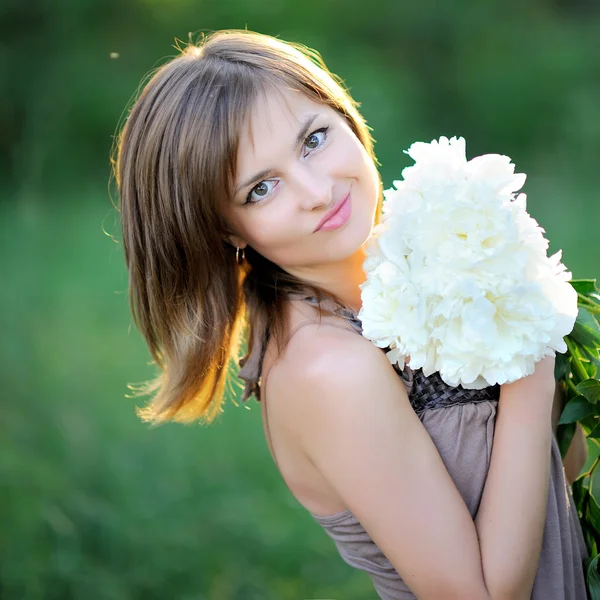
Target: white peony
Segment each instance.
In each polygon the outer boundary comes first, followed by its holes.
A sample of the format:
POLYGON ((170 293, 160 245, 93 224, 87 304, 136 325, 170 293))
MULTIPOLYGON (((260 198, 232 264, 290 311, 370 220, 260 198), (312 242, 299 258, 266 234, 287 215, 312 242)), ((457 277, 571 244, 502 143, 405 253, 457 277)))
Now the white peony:
POLYGON ((572 331, 577 314, 577 294, 569 282, 571 275, 560 261, 561 251, 547 258, 548 241, 543 237, 544 231, 526 211, 526 195, 516 193, 524 184, 526 175, 515 173, 509 157, 491 154, 466 160, 464 138, 441 138, 430 143, 414 143, 407 152, 416 162, 402 171, 403 181, 393 181, 395 189, 385 190, 382 221, 375 229, 367 245, 367 257, 363 265, 367 278, 361 286, 362 307, 358 315, 362 322, 363 335, 382 348, 389 347, 388 358, 402 369, 408 357, 411 369, 422 368, 425 376, 437 371, 447 384, 473 389, 510 382, 533 373, 535 363, 545 356, 567 350, 563 337, 572 331))

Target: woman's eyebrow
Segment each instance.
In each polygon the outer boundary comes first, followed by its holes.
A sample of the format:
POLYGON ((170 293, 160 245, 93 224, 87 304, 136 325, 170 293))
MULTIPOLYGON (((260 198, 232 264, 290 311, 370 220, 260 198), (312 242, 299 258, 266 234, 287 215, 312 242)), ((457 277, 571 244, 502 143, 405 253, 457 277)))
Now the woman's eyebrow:
MULTIPOLYGON (((319 113, 312 113, 314 114, 309 114, 303 123, 297 135, 292 149, 296 150, 301 143, 302 143, 306 136, 310 127, 314 121, 319 115, 319 113)), ((263 170, 249 178, 237 187, 234 192, 236 196, 241 190, 255 182, 264 178, 274 171, 272 168, 263 170)))

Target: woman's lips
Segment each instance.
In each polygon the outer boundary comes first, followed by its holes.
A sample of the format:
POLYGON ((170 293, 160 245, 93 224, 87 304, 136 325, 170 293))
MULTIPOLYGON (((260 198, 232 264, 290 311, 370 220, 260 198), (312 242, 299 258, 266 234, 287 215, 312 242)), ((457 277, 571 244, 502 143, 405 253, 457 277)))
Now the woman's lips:
POLYGON ((315 231, 328 231, 336 229, 340 227, 346 223, 351 213, 350 191, 348 194, 340 204, 332 210, 331 214, 327 215, 319 225, 315 231))

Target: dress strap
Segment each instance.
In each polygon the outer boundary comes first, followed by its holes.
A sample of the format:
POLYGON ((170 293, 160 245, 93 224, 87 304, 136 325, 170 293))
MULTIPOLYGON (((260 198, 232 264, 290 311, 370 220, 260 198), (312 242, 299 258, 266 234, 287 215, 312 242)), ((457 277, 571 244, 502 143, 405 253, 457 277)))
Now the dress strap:
POLYGON ((293 299, 299 299, 325 312, 336 315, 344 319, 350 323, 357 333, 362 334, 362 324, 356 313, 350 309, 338 305, 329 299, 325 299, 320 301, 314 296, 290 293, 289 296, 293 299))
MULTIPOLYGON (((238 378, 242 379, 245 383, 242 395, 241 402, 246 402, 253 394, 257 401, 261 401, 261 375, 266 345, 266 333, 260 324, 255 324, 249 352, 239 360, 240 369, 238 373, 238 378)), ((292 300, 298 300, 306 302, 324 312, 336 315, 347 320, 357 333, 362 334, 362 325, 356 314, 351 310, 340 306, 328 299, 319 300, 310 294, 301 292, 288 292, 288 297, 292 300)), ((288 336, 286 344, 295 332, 288 336)))
POLYGON ((264 336, 264 332, 261 327, 253 326, 253 337, 250 348, 247 354, 239 360, 240 369, 238 372, 238 378, 242 379, 245 383, 241 399, 241 402, 246 402, 253 394, 258 402, 260 399, 260 379, 266 346, 263 341, 264 336))
MULTIPOLYGON (((241 401, 246 402, 253 394, 259 402, 261 398, 261 378, 262 366, 266 348, 265 333, 259 325, 258 327, 254 327, 251 351, 244 357, 239 362, 241 368, 238 373, 238 377, 246 382, 244 388, 241 401)), ((289 292, 288 297, 292 300, 298 300, 306 302, 324 312, 339 316, 348 322, 356 332, 362 335, 362 324, 356 313, 350 309, 339 305, 328 298, 320 300, 310 294, 299 292, 289 292)), ((397 366, 393 366, 401 378, 409 396, 413 395, 414 381, 414 371, 407 365, 401 371, 397 366)), ((295 332, 288 337, 286 344, 295 332)))

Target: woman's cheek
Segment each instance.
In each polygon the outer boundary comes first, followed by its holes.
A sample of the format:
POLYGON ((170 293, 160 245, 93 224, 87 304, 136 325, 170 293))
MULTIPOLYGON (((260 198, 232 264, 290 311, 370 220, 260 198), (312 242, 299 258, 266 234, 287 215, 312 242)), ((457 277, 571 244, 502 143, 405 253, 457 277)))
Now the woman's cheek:
POLYGON ((262 218, 255 223, 253 229, 253 236, 258 244, 266 249, 270 248, 274 249, 290 241, 294 236, 293 224, 295 221, 290 216, 286 217, 285 215, 273 214, 268 217, 262 218))

